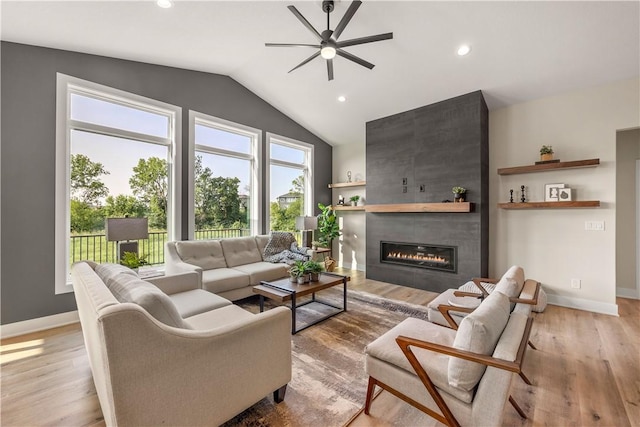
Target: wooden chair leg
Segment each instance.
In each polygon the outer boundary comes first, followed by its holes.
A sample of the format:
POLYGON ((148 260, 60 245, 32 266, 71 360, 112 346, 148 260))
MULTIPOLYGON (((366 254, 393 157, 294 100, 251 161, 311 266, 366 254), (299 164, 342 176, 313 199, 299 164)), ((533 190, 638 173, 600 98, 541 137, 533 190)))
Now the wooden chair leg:
POLYGON ((532 349, 537 350, 537 349, 533 343, 532 343, 529 339, 528 344, 532 349))
POLYGON ((510 395, 509 397, 509 401, 514 408, 523 419, 527 419, 527 417, 523 410, 519 407, 514 398, 510 395))
POLYGON ((277 403, 281 403, 284 399, 286 391, 287 385, 285 384, 284 386, 273 392, 273 397, 275 402, 277 403))
POLYGON ((527 385, 532 385, 532 383, 523 372, 519 372, 519 375, 527 385))
POLYGON ((376 381, 373 377, 370 376, 369 378, 366 397, 364 413, 369 416, 371 401, 373 397, 376 381))

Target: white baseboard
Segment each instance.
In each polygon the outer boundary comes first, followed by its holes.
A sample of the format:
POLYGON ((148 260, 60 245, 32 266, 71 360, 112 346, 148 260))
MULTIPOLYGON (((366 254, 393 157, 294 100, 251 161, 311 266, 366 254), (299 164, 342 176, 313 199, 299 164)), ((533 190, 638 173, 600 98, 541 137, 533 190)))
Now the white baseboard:
POLYGON ((640 290, 636 289, 624 288, 616 288, 616 296, 618 297, 634 299, 640 299, 640 290))
POLYGON ((589 300, 562 296, 550 294, 547 294, 548 302, 550 304, 587 311, 603 314, 618 316, 618 308, 617 304, 610 304, 589 300))
POLYGON ((36 332, 66 325, 79 322, 79 318, 77 310, 69 312, 18 322, 2 325, 0 325, 0 337, 3 339, 26 334, 36 332))

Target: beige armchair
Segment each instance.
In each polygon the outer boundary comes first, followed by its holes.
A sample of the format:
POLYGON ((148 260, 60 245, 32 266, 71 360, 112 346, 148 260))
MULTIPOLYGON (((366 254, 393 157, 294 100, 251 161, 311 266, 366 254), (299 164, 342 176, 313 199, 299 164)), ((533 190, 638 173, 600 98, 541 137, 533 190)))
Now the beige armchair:
POLYGON ((479 307, 464 318, 457 330, 414 318, 407 319, 368 345, 365 351, 366 371, 369 377, 364 413, 369 414, 376 385, 382 388, 448 426, 501 426, 505 403, 509 401, 522 417, 527 417, 509 394, 513 374, 521 372, 525 350, 531 330, 532 318, 521 313, 511 312, 509 298, 500 292, 493 292, 479 307))

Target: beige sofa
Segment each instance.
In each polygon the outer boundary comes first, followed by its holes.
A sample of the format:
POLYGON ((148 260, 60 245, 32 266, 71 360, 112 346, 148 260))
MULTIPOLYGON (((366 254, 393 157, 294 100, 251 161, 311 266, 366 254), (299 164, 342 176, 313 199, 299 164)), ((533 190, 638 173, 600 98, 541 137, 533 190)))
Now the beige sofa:
POLYGON ((282 306, 254 315, 234 305, 228 300, 199 288, 199 276, 195 271, 143 281, 132 272, 120 266, 81 262, 72 265, 72 280, 85 342, 97 392, 106 424, 110 426, 177 425, 220 425, 273 392, 275 401, 281 401, 291 376, 291 311, 282 306))
POLYGON ((268 281, 286 277, 288 273, 288 266, 284 264, 265 262, 263 258, 264 249, 270 239, 268 235, 241 237, 216 240, 202 240, 166 242, 165 247, 165 270, 167 275, 188 272, 196 272, 201 279, 203 289, 233 301, 253 295, 252 287, 263 281, 268 281))

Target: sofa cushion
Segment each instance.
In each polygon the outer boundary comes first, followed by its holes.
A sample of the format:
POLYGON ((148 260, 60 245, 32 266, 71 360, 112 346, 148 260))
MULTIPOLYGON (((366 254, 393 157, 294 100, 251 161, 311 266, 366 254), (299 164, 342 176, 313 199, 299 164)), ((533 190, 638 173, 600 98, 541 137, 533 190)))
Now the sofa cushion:
POLYGON ((520 294, 522 288, 514 278, 503 277, 496 285, 495 291, 500 292, 511 298, 517 298, 520 294))
POLYGON ((205 270, 227 267, 224 254, 219 240, 202 240, 200 241, 179 241, 175 242, 176 251, 180 257, 184 262, 198 266, 205 270))
POLYGON ((275 264, 267 262, 257 262, 255 263, 247 264, 234 267, 234 269, 249 275, 251 285, 256 285, 263 281, 269 281, 278 279, 288 276, 288 271, 285 264, 275 264))
POLYGON ((258 249, 264 261, 264 250, 268 242, 269 242, 270 236, 266 235, 256 235, 255 238, 258 249))
POLYGON ((137 275, 135 271, 129 268, 119 264, 111 263, 103 263, 95 266, 95 272, 102 280, 107 285, 108 280, 122 273, 137 277, 137 275))
MULTIPOLYGON (((486 355, 492 354, 509 318, 510 310, 510 302, 508 297, 500 292, 493 292, 471 313, 463 318, 457 331, 453 346, 458 349, 486 355)), ((484 373, 486 366, 481 364, 454 357, 449 360, 448 373, 448 380, 450 385, 470 392, 478 383, 484 373)))
MULTIPOLYGON (((400 335, 448 346, 452 345, 456 334, 455 330, 414 318, 409 317, 365 347, 365 354, 398 367, 412 374, 417 375, 395 340, 400 335)), ((435 385, 439 388, 466 402, 470 403, 473 396, 472 392, 453 387, 449 384, 447 374, 449 356, 439 353, 413 347, 412 350, 420 363, 427 372, 435 385)), ((368 373, 375 377, 374 371, 368 373)))
POLYGON ((221 243, 225 259, 228 267, 232 267, 262 261, 262 256, 259 251, 255 238, 251 236, 249 237, 244 237, 225 239, 221 240, 221 243))
POLYGON ((208 270, 204 270, 202 273, 202 286, 204 290, 215 293, 223 292, 248 286, 250 285, 250 275, 236 269, 226 268, 218 268, 220 269, 208 270))
POLYGON ((220 327, 247 319, 250 319, 255 315, 233 304, 218 309, 205 312, 185 319, 185 321, 192 329, 201 330, 207 330, 220 327))
POLYGON ((118 301, 138 304, 157 320, 169 326, 181 328, 188 328, 170 298, 155 286, 148 282, 142 280, 135 276, 122 273, 110 279, 107 285, 118 301))
POLYGON ((516 280, 517 284, 521 289, 524 285, 525 279, 525 274, 523 268, 516 265, 513 265, 505 272, 502 278, 511 278, 516 280))
POLYGON ((187 291, 181 292, 169 295, 169 297, 175 306, 178 312, 183 319, 198 314, 208 311, 217 309, 232 304, 230 301, 213 293, 200 289, 195 289, 187 291))

